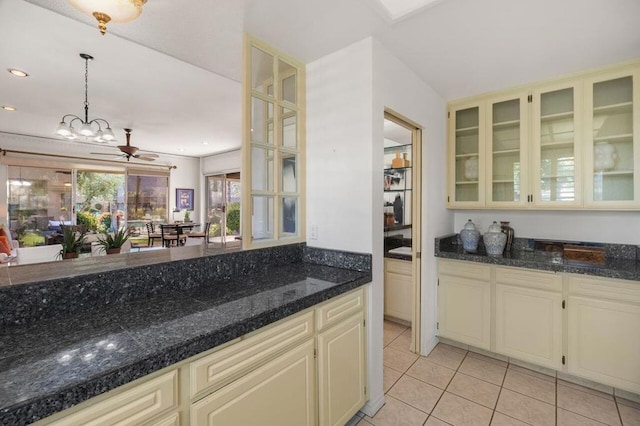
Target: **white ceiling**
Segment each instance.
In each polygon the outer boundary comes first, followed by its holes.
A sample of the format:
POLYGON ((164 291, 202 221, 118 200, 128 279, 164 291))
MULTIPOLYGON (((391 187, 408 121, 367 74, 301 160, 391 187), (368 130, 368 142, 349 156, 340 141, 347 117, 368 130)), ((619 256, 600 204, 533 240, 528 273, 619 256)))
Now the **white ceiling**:
POLYGON ((449 100, 640 57, 640 0, 446 0, 395 22, 382 12, 378 0, 211 0, 195 2, 188 0, 148 0, 141 17, 130 23, 108 25, 107 36, 100 36, 93 18, 83 15, 63 0, 0 0, 0 27, 4 32, 0 44, 0 105, 15 105, 19 110, 11 113, 0 110, 0 131, 49 137, 64 113, 82 114, 84 62, 77 55, 83 51, 97 58, 90 65, 89 86, 90 116, 107 118, 115 128, 133 127, 132 143, 142 149, 184 155, 200 156, 239 147, 241 118, 241 59, 242 31, 247 31, 307 63, 371 35, 408 65, 436 91, 449 100), (17 79, 3 70, 10 67, 22 68, 32 75, 27 79, 17 79))

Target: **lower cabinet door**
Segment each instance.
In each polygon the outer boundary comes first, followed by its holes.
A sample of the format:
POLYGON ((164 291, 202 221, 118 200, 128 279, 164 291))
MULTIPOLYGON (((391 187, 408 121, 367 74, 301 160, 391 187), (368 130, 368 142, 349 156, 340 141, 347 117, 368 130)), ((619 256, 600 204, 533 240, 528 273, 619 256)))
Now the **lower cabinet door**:
POLYGON ((529 362, 559 370, 562 366, 562 297, 561 293, 519 287, 510 285, 496 284, 496 352, 529 362))
POLYGON ((640 305, 633 303, 616 302, 582 297, 569 297, 568 306, 568 356, 567 360, 569 373, 635 393, 640 393, 640 305))
POLYGON ((192 405, 190 416, 192 425, 223 426, 315 426, 316 408, 314 342, 310 340, 293 349, 215 392, 192 405))
POLYGON ((359 313, 318 335, 318 369, 319 391, 319 426, 343 426, 349 421, 365 403, 365 388, 366 384, 365 361, 365 346, 363 314, 359 313))
POLYGON ((399 319, 410 322, 412 319, 412 277, 391 272, 386 272, 384 286, 384 314, 399 319))
POLYGON ((448 338, 480 348, 489 350, 491 342, 490 337, 491 322, 490 318, 491 310, 491 291, 490 282, 440 274, 438 292, 438 319, 439 335, 448 338))

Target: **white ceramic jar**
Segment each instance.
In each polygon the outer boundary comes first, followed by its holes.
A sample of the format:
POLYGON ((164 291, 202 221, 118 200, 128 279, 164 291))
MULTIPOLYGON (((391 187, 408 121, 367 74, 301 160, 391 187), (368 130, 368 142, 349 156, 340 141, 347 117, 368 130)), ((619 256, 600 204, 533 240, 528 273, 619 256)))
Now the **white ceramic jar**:
POLYGON ((478 246, 480 235, 479 231, 476 228, 474 224, 470 218, 462 230, 460 232, 460 237, 462 241, 463 245, 463 249, 467 252, 476 252, 478 246))
POLYGON ((507 238, 506 234, 502 232, 501 226, 495 221, 490 225, 487 232, 483 235, 483 239, 486 250, 488 255, 493 256, 498 256, 502 255, 506 242, 507 238))

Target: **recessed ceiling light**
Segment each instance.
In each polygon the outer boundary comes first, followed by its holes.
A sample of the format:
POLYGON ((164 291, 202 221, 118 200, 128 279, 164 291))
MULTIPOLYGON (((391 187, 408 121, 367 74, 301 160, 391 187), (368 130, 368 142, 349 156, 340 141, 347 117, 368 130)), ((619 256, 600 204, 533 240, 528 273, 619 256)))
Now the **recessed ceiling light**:
POLYGON ((11 68, 7 70, 13 75, 19 77, 28 77, 29 74, 23 71, 18 69, 13 69, 11 68))
POLYGON ((2 106, 2 110, 3 109, 7 111, 16 111, 16 108, 12 106, 4 105, 6 106, 2 106))
POLYGON ((203 145, 207 145, 210 143, 206 141, 203 141, 202 143, 203 145))
POLYGON ((179 151, 182 152, 184 151, 184 148, 179 148, 179 151))

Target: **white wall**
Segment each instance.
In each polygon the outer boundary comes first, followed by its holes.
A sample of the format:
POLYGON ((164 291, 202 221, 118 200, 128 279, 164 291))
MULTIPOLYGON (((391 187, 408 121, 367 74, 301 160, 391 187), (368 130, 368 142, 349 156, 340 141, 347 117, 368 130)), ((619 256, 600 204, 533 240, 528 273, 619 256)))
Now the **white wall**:
MULTIPOLYGON (((107 156, 92 156, 90 152, 105 152, 104 145, 89 143, 70 142, 62 140, 13 135, 0 132, 0 148, 6 149, 40 153, 67 155, 79 157, 109 159, 111 158, 107 156)), ((200 183, 199 176, 200 160, 196 158, 170 155, 162 155, 152 164, 168 164, 177 165, 176 169, 171 170, 169 197, 169 211, 171 212, 176 205, 175 194, 175 188, 193 188, 198 195, 200 191, 200 183)), ((74 167, 79 164, 90 165, 90 161, 56 158, 50 158, 50 165, 54 162, 65 164, 69 167, 74 167)), ((7 198, 7 188, 3 185, 0 189, 0 218, 6 218, 7 212, 6 202, 7 198)), ((95 162, 96 167, 100 167, 123 170, 125 165, 132 165, 122 160, 121 164, 113 163, 95 162)), ((195 209, 191 217, 195 221, 200 222, 199 214, 200 208, 197 204, 198 197, 196 194, 196 202, 195 209)), ((6 165, 0 165, 0 177, 4 176, 6 182, 6 165)), ((34 159, 38 157, 26 156, 23 158, 34 159)), ((173 220, 173 215, 169 213, 169 219, 173 220)), ((112 147, 113 152, 117 153, 116 148, 112 147)))
POLYGON ((446 186, 444 181, 446 161, 446 106, 445 101, 376 40, 368 38, 307 65, 307 234, 309 238, 317 229, 317 239, 306 238, 310 246, 369 253, 373 255, 372 283, 369 287, 368 300, 369 317, 368 348, 369 402, 363 411, 372 414, 383 404, 382 369, 383 262, 383 130, 385 108, 390 108, 423 127, 423 269, 423 349, 435 345, 436 293, 436 275, 432 239, 449 231, 453 224, 452 215, 444 206, 446 186))
MULTIPOLYGON (((422 141, 422 228, 421 243, 422 258, 421 271, 422 291, 421 298, 422 312, 420 353, 427 354, 436 345, 437 297, 437 278, 436 259, 434 255, 434 238, 449 232, 453 222, 452 214, 446 210, 445 202, 446 186, 446 104, 445 100, 381 44, 375 40, 374 45, 374 70, 375 92, 380 93, 379 102, 375 107, 376 119, 375 127, 382 129, 384 108, 388 108, 417 124, 423 130, 422 141)), ((379 267, 382 271, 383 241, 382 227, 383 207, 382 199, 383 167, 382 157, 383 151, 383 137, 376 137, 375 144, 374 181, 378 200, 374 204, 374 218, 380 218, 374 243, 374 260, 381 263, 379 267)))
POLYGON ((457 210, 454 215, 455 221, 450 233, 456 233, 460 231, 469 218, 480 228, 480 233, 484 233, 493 221, 510 221, 516 237, 611 243, 640 245, 640 212, 636 211, 620 212, 582 211, 501 211, 497 210, 485 211, 474 210, 470 211, 457 210))
MULTIPOLYGON (((382 229, 382 213, 377 216, 373 215, 374 203, 381 205, 377 195, 374 202, 374 188, 379 187, 380 198, 382 193, 382 166, 379 175, 373 171, 374 146, 373 137, 382 138, 382 116, 378 113, 379 129, 374 131, 373 94, 373 62, 372 39, 365 39, 307 65, 307 162, 307 244, 310 246, 366 253, 373 253, 373 235, 382 229), (317 238, 311 238, 316 230, 317 238)), ((380 272, 376 269, 373 274, 373 281, 368 287, 367 299, 368 307, 367 362, 369 401, 364 411, 372 415, 385 403, 382 385, 382 300, 383 290, 380 272)))

